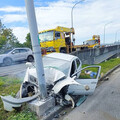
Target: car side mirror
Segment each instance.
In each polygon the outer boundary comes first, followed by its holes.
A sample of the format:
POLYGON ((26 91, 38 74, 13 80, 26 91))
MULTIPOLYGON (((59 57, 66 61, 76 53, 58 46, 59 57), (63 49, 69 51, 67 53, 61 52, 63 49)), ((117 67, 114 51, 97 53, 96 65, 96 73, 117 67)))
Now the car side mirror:
POLYGON ((14 50, 12 53, 13 54, 15 54, 14 50))

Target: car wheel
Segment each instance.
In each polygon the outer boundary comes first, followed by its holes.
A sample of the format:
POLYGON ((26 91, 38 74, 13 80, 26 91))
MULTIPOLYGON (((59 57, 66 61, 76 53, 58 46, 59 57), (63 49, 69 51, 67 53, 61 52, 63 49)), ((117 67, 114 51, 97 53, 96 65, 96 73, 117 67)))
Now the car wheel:
POLYGON ((3 61, 4 65, 8 66, 12 64, 12 59, 10 58, 5 58, 3 61))
POLYGON ((34 60, 34 58, 31 54, 29 57, 28 55, 27 61, 29 62, 33 62, 34 60))

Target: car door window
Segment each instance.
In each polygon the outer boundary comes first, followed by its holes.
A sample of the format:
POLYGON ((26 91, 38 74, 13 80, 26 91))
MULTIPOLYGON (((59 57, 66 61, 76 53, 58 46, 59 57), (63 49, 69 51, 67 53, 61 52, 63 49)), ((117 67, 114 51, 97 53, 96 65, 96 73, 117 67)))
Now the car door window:
POLYGON ((80 62, 79 59, 76 59, 77 70, 80 66, 80 62))
POLYGON ((98 80, 100 76, 101 67, 99 66, 88 66, 86 67, 81 70, 81 75, 80 73, 79 78, 77 78, 74 80, 80 84, 81 85, 70 85, 68 90, 68 94, 69 94, 73 93, 71 94, 76 95, 85 94, 83 95, 93 94, 97 85, 98 81, 98 80))
POLYGON ((55 32, 55 40, 60 39, 60 32, 55 32))
POLYGON ((75 73, 76 68, 75 61, 73 61, 72 64, 71 68, 70 77, 75 73))
POLYGON ((65 39, 64 33, 62 31, 61 33, 61 38, 64 39, 65 39))
POLYGON ((19 50, 17 49, 13 51, 12 54, 16 54, 19 53, 19 50))
POLYGON ((81 63, 79 59, 78 58, 75 60, 76 64, 76 72, 77 72, 79 73, 76 74, 77 78, 79 77, 80 73, 81 73, 80 69, 81 71, 81 63), (77 71, 80 71, 80 72, 79 72, 77 71))
POLYGON ((20 49, 20 53, 24 53, 28 51, 25 49, 20 49))
POLYGON ((96 79, 98 74, 99 67, 89 67, 87 68, 86 68, 82 70, 80 75, 79 78, 80 79, 96 79))

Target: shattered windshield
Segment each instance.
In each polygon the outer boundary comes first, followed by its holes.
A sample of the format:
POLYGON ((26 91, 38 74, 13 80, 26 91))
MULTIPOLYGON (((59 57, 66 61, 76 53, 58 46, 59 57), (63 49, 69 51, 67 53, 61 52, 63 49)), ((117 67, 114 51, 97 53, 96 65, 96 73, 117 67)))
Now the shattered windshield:
POLYGON ((67 76, 70 68, 70 61, 68 61, 60 59, 48 57, 43 57, 43 62, 44 68, 45 68, 49 67, 47 68, 51 67, 57 69, 61 71, 67 76))

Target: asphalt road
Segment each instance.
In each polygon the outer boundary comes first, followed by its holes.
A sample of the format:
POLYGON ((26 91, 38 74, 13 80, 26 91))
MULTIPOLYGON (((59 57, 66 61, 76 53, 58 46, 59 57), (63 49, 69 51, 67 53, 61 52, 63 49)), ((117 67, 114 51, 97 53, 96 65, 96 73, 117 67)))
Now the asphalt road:
POLYGON ((25 64, 26 63, 18 63, 20 64, 16 64, 9 66, 0 67, 0 76, 14 75, 18 75, 16 74, 20 75, 18 74, 23 75, 21 73, 25 72, 27 68, 25 64))
POLYGON ((120 68, 116 69, 110 76, 109 74, 109 80, 104 82, 99 86, 96 89, 93 95, 89 96, 88 97, 84 103, 80 106, 71 111, 70 113, 63 118, 63 120, 120 120, 120 68))

